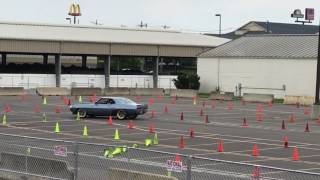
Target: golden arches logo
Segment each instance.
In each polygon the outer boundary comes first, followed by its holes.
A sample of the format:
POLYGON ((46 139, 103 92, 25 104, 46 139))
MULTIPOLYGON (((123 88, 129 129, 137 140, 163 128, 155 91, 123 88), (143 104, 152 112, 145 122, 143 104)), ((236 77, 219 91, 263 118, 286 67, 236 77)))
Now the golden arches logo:
POLYGON ((70 7, 69 11, 69 15, 74 16, 81 16, 80 5, 78 4, 72 4, 70 7))

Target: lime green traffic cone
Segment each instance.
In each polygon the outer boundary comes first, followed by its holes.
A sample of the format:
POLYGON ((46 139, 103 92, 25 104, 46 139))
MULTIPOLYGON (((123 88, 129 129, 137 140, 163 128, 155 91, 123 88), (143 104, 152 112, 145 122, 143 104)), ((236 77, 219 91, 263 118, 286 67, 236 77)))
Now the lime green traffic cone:
POLYGON ((47 103, 47 97, 44 96, 43 99, 43 105, 46 105, 47 103))
POLYGON ((114 151, 112 153, 113 156, 120 155, 122 152, 122 148, 120 147, 116 147, 114 151))
POLYGON ((132 147, 134 148, 138 148, 138 144, 133 144, 132 147))
POLYGON ((76 120, 79 121, 80 119, 80 112, 78 111, 76 115, 76 120))
POLYGON ((60 133, 61 131, 60 132, 60 127, 58 122, 56 122, 55 128, 54 132, 56 133, 60 133))
POLYGON ((117 128, 115 131, 114 138, 115 141, 121 140, 120 139, 119 133, 117 128))
POLYGON ((145 139, 145 146, 147 147, 151 146, 152 142, 150 138, 149 137, 145 139))
POLYGON ((2 124, 5 125, 7 124, 7 118, 6 114, 4 114, 2 120, 2 124))
POLYGON ((78 98, 78 102, 81 103, 82 103, 82 96, 79 96, 78 98))
POLYGON ((154 145, 158 145, 158 140, 157 133, 155 133, 154 136, 153 143, 154 145))
POLYGON ((122 153, 127 152, 127 146, 126 145, 122 147, 122 152, 124 152, 122 153))
POLYGON ((88 129, 86 125, 85 125, 83 129, 83 137, 87 137, 88 135, 88 129))
POLYGON ((47 118, 45 113, 43 113, 42 120, 43 122, 47 122, 47 118))

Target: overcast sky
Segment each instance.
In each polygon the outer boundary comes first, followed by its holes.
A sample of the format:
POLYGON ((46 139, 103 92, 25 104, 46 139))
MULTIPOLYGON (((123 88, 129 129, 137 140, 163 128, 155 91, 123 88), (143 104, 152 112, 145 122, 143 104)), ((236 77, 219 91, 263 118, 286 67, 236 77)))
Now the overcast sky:
POLYGON ((294 9, 299 8, 303 10, 309 7, 315 8, 316 19, 313 24, 318 24, 319 20, 317 15, 320 15, 320 0, 0 0, 0 21, 38 22, 64 24, 68 23, 65 19, 67 15, 70 4, 74 2, 79 3, 81 7, 82 15, 80 18, 80 24, 89 25, 93 25, 89 22, 97 20, 105 26, 119 26, 124 25, 128 27, 136 27, 141 20, 154 28, 160 28, 164 25, 170 26, 171 29, 187 31, 218 33, 219 25, 219 18, 214 16, 217 12, 222 14, 222 31, 227 32, 231 31, 250 21, 264 21, 290 23, 294 22, 290 15, 294 9))

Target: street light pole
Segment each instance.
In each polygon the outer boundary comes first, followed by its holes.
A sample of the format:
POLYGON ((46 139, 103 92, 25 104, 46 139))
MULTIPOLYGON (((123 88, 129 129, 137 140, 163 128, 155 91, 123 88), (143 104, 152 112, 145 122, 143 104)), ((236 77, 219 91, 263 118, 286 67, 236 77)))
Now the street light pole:
POLYGON ((320 21, 319 23, 318 27, 319 25, 318 38, 318 47, 317 62, 317 69, 316 84, 316 88, 315 101, 315 105, 320 105, 319 100, 319 96, 320 80, 320 21))
POLYGON ((219 17, 219 36, 221 36, 221 14, 215 14, 215 16, 219 17))

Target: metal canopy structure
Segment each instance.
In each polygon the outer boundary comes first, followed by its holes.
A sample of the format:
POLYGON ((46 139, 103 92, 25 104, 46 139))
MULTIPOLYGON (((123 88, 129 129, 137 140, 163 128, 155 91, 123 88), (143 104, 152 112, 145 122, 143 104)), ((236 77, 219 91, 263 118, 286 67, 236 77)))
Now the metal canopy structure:
POLYGON ((0 23, 0 52, 7 52, 32 53, 63 54, 109 55, 128 55, 151 56, 165 56, 188 57, 196 57, 196 55, 203 51, 217 46, 229 41, 228 39, 221 38, 192 33, 185 33, 173 31, 167 31, 121 28, 99 27, 72 25, 31 24, 25 23, 0 23))
POLYGON ((158 69, 160 57, 191 57, 196 58, 198 54, 229 41, 229 39, 215 37, 194 33, 184 33, 175 31, 161 30, 132 29, 124 28, 99 27, 72 25, 35 24, 24 23, 0 22, 0 51, 2 58, 2 65, 6 65, 6 60, 7 54, 39 54, 44 56, 44 63, 47 62, 48 55, 53 55, 55 60, 56 87, 60 87, 61 81, 61 56, 69 55, 82 56, 82 64, 86 64, 87 56, 99 56, 104 62, 105 87, 109 87, 110 67, 110 63, 112 56, 135 56, 152 57, 154 62, 153 87, 158 87, 158 69))

